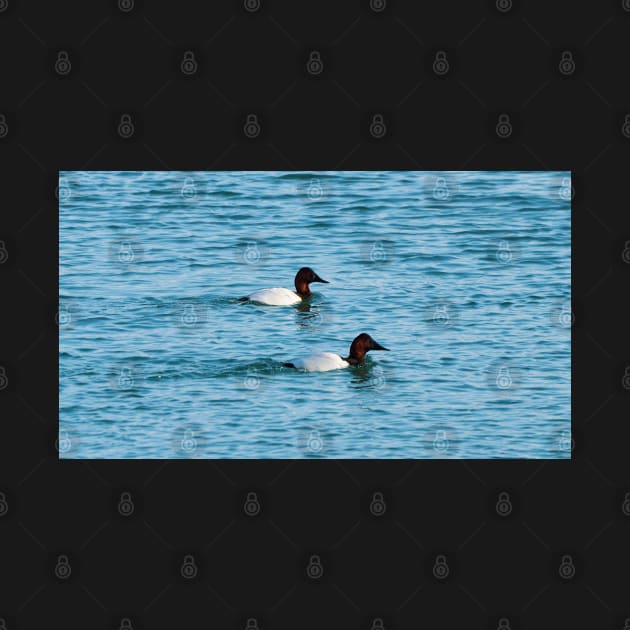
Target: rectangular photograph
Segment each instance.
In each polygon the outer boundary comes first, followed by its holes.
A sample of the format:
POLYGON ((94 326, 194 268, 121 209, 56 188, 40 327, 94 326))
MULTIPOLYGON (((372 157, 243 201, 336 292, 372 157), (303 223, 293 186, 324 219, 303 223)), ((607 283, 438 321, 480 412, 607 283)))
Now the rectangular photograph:
POLYGON ((61 171, 59 175, 59 457, 67 459, 303 459, 571 459, 571 173, 567 171, 286 171, 142 172, 61 171))

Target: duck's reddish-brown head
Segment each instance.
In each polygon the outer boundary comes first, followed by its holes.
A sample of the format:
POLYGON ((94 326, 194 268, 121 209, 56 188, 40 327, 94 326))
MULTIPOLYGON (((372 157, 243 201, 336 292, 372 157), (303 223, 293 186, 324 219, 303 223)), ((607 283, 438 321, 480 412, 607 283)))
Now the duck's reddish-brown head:
POLYGON ((368 333, 362 333, 353 340, 351 345, 349 355, 345 360, 354 365, 364 360, 366 354, 371 350, 378 350, 389 351, 389 349, 376 342, 368 333))
POLYGON ((314 282, 329 283, 328 281, 324 280, 309 267, 302 267, 297 273, 295 277, 295 284, 296 292, 302 297, 310 295, 309 284, 314 282))

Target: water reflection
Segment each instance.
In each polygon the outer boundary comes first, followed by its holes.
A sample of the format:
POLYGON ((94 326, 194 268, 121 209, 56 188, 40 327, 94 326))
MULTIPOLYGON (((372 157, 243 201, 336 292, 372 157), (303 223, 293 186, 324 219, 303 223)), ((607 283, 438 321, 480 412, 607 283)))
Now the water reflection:
POLYGON ((320 309, 319 305, 311 303, 307 301, 304 301, 296 305, 296 322, 299 328, 306 329, 311 329, 320 328, 326 321, 322 311, 320 309))
POLYGON ((351 375, 351 386, 356 389, 363 388, 370 388, 379 391, 385 387, 386 383, 385 373, 381 367, 368 358, 359 365, 350 367, 349 371, 351 375))

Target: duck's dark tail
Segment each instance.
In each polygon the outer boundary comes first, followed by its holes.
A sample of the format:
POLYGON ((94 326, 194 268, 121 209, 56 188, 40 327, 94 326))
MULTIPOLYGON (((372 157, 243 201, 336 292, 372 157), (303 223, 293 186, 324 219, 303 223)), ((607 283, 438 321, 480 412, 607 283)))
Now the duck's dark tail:
POLYGON ((242 297, 237 300, 240 302, 244 302, 249 301, 249 297, 245 296, 246 297, 242 297))
POLYGON ((284 367, 295 368, 295 366, 294 364, 289 362, 282 363, 284 367))

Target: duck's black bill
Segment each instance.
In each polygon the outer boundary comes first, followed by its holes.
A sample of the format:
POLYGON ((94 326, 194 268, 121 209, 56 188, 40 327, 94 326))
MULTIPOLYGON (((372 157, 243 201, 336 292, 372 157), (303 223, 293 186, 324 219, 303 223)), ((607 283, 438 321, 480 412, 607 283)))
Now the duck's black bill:
POLYGON ((378 350, 389 351, 389 349, 385 347, 374 341, 373 340, 372 350, 378 350))
POLYGON ((316 274, 314 274, 314 280, 313 278, 312 282, 326 283, 328 283, 330 282, 323 279, 316 274))

